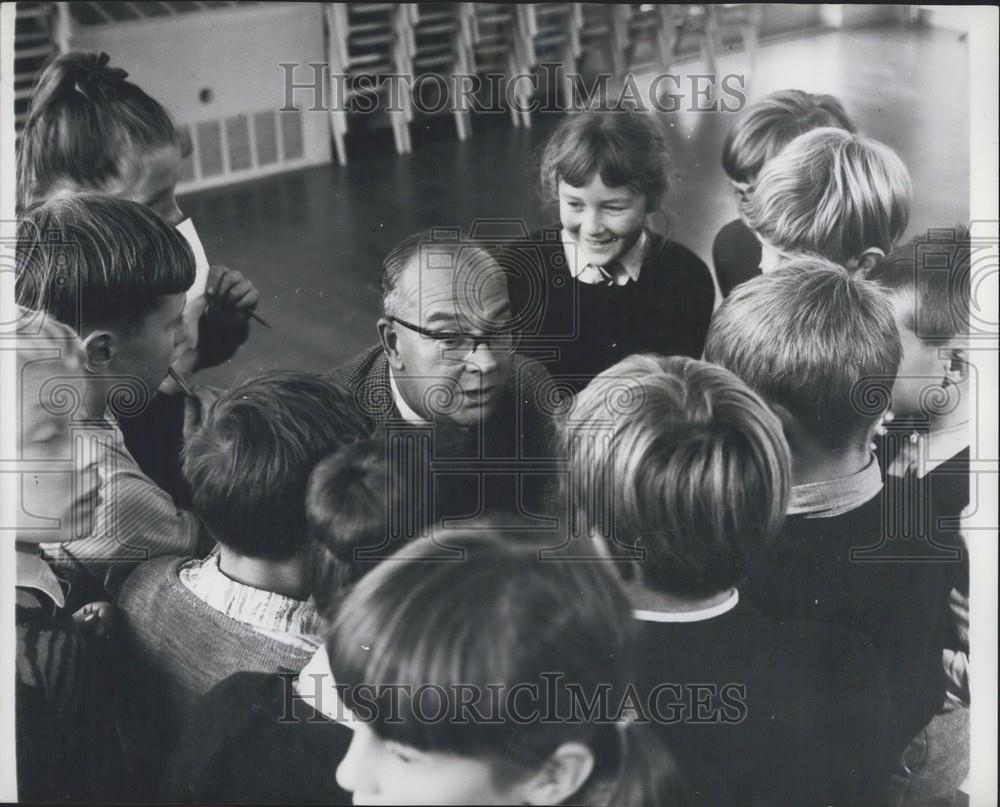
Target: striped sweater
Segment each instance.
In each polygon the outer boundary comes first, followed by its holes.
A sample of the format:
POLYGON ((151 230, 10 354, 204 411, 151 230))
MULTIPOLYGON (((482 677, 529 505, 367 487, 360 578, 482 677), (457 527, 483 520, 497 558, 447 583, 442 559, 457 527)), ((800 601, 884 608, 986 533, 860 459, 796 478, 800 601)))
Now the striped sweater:
POLYGON ((121 750, 113 720, 114 669, 109 658, 110 645, 80 633, 69 618, 33 603, 34 595, 19 589, 16 613, 17 639, 16 668, 16 715, 18 788, 20 801, 113 801, 125 796, 121 750))
POLYGON ((171 497, 143 473, 127 448, 117 423, 110 417, 88 434, 88 451, 97 459, 101 481, 93 531, 90 536, 67 544, 44 544, 43 549, 48 560, 66 576, 72 579, 80 566, 88 572, 113 596, 133 569, 146 560, 166 555, 194 555, 198 534, 198 522, 191 513, 177 509, 171 497))

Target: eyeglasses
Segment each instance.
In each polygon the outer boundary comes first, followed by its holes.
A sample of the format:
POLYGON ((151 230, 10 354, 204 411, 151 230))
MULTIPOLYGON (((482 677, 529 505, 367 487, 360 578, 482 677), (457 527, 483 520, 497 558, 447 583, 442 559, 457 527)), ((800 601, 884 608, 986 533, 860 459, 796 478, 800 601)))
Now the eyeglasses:
POLYGON ((483 345, 489 350, 508 353, 513 353, 518 343, 513 330, 497 330, 482 334, 469 334, 454 332, 432 331, 393 316, 387 318, 424 337, 435 341, 444 352, 460 356, 465 356, 474 351, 479 345, 483 345))

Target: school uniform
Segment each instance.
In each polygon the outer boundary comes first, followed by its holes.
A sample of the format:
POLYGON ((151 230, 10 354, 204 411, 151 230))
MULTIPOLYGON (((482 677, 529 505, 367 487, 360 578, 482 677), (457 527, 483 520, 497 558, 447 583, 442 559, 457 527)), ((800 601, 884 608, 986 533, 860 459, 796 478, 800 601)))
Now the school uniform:
POLYGON ((139 780, 153 786, 162 770, 168 751, 198 699, 214 685, 240 671, 273 672, 282 669, 301 669, 320 645, 320 619, 312 599, 300 600, 237 582, 220 571, 218 553, 203 559, 160 558, 140 566, 127 580, 118 600, 122 631, 130 672, 130 683, 122 703, 122 723, 132 766, 143 773, 139 780))
POLYGON ((947 536, 935 531, 922 535, 914 533, 912 507, 916 504, 903 485, 889 477, 884 484, 875 458, 865 468, 848 478, 793 487, 790 507, 782 535, 764 551, 748 583, 747 591, 765 614, 779 620, 811 620, 857 632, 871 640, 887 680, 890 710, 888 749, 898 754, 942 707, 947 686, 941 658, 948 636, 948 602, 951 591, 968 561, 963 551, 947 536))
POLYGON ((198 702, 168 764, 159 794, 161 801, 188 803, 297 803, 352 804, 351 795, 336 785, 336 771, 350 744, 353 731, 337 721, 338 706, 325 649, 320 649, 298 675, 288 670, 279 674, 237 673, 218 684, 198 702))
POLYGON ((497 257, 507 272, 516 324, 522 335, 521 350, 545 363, 558 385, 581 390, 594 376, 631 354, 648 352, 701 358, 714 303, 714 284, 706 264, 682 244, 647 231, 622 258, 603 267, 585 263, 564 232, 554 229, 534 234, 527 242, 506 244, 497 257))
MULTIPOLYGON (((970 737, 969 720, 970 695, 969 674, 969 590, 968 565, 961 563, 948 600, 948 618, 942 662, 946 683, 946 697, 941 707, 918 733, 903 752, 890 789, 891 805, 901 805, 937 799, 946 800, 953 796, 957 785, 968 774, 970 737)), ((922 508, 921 516, 937 533, 948 537, 950 543, 965 547, 960 523, 971 501, 969 425, 964 422, 947 428, 916 432, 916 442, 905 438, 886 471, 887 477, 901 485, 922 508)))
POLYGON ((888 773, 889 758, 884 754, 885 688, 869 644, 855 634, 810 623, 777 624, 764 618, 742 591, 735 591, 727 600, 712 608, 693 612, 634 611, 640 630, 638 677, 651 710, 652 723, 676 759, 691 789, 694 804, 715 807, 731 805, 852 805, 876 803, 888 773))
POLYGON ((761 274, 760 265, 762 258, 761 244, 751 229, 739 218, 723 226, 715 237, 712 248, 713 263, 721 294, 724 298, 738 285, 761 274))

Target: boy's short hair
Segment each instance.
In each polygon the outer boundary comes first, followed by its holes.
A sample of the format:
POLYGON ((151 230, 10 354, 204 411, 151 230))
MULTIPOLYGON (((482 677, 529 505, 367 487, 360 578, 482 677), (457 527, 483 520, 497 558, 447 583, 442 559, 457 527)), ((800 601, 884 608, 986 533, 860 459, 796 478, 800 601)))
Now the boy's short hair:
POLYGON ((716 594, 741 582, 752 552, 767 541, 781 525, 789 491, 790 455, 779 420, 759 397, 729 371, 691 358, 636 354, 625 359, 598 375, 578 396, 573 411, 561 426, 560 439, 570 462, 570 480, 577 492, 575 510, 593 532, 595 514, 613 512, 614 542, 640 546, 646 553, 640 563, 643 582, 650 588, 693 598, 716 594))
POLYGON ((313 596, 321 615, 329 614, 351 586, 379 563, 379 557, 387 557, 399 547, 390 544, 388 538, 388 511, 394 500, 389 497, 395 492, 389 481, 385 439, 373 438, 344 446, 318 463, 309 479, 306 497, 306 519, 308 535, 317 550, 315 554, 313 596))
POLYGON ((902 320, 904 326, 920 338, 929 342, 941 342, 966 334, 969 328, 970 300, 971 244, 968 230, 962 224, 954 227, 932 230, 897 248, 868 272, 867 276, 887 289, 891 294, 904 296, 913 303, 908 306, 902 320))
POLYGON ((193 509, 219 542, 242 555, 270 560, 286 560, 306 546, 306 483, 317 462, 346 443, 366 437, 366 428, 349 390, 335 382, 304 372, 274 371, 229 389, 213 403, 201 428, 188 441, 184 451, 184 473, 192 489, 193 509))
POLYGON ((821 128, 800 135, 763 167, 750 193, 740 202, 740 209, 752 230, 780 251, 791 253, 811 253, 843 265, 868 249, 877 247, 887 254, 902 235, 909 221, 912 188, 908 170, 892 149, 867 137, 833 128, 821 128))
POLYGON ((19 222, 16 249, 16 295, 19 305, 47 312, 85 337, 94 327, 116 325, 128 327, 139 323, 160 304, 163 296, 186 292, 195 280, 195 261, 190 247, 183 237, 143 204, 92 194, 54 199, 28 209, 19 222))
POLYGON ((801 134, 818 128, 829 127, 838 128, 853 133, 857 128, 836 96, 810 93, 796 89, 787 89, 774 92, 747 107, 738 118, 728 133, 723 147, 722 162, 725 172, 733 181, 752 184, 765 163, 801 134))
POLYGON ((840 449, 861 439, 887 407, 901 357, 901 345, 891 305, 876 283, 820 258, 797 258, 780 268, 738 286, 714 314, 706 341, 705 358, 734 372, 771 405, 783 407, 827 447, 840 449))

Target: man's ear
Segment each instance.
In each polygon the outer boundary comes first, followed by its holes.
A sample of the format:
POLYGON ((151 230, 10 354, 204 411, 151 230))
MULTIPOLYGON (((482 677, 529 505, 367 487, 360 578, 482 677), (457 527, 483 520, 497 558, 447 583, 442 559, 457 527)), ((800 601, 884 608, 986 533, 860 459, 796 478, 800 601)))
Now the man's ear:
POLYGON ((561 804, 571 799, 582 787, 589 777, 594 767, 594 753, 584 744, 577 742, 568 742, 559 746, 538 771, 519 787, 520 793, 526 803, 532 805, 546 805, 561 804))
POLYGON ((393 322, 388 317, 380 317, 377 322, 377 327, 381 344, 391 367, 396 370, 401 371, 405 369, 405 364, 398 350, 398 339, 393 322))
POLYGON ((852 262, 854 266, 848 265, 849 269, 856 270, 865 273, 873 269, 880 260, 885 257, 885 252, 881 249, 876 247, 872 247, 865 250, 852 262))
POLYGON ((99 373, 106 372, 110 367, 118 351, 117 338, 113 333, 105 330, 95 330, 81 340, 84 349, 86 369, 93 373, 99 373))

